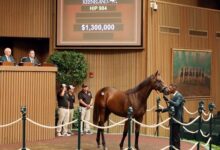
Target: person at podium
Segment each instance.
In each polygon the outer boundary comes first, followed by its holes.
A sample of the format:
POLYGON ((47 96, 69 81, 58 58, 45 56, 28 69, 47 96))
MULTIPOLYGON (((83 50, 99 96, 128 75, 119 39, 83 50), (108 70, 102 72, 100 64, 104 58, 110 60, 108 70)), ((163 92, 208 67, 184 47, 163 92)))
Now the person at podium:
POLYGON ((39 60, 35 57, 35 51, 32 49, 31 49, 28 54, 28 57, 23 57, 21 60, 22 63, 29 62, 33 64, 35 66, 39 66, 40 64, 39 60))
POLYGON ((0 62, 9 62, 16 63, 15 60, 11 54, 12 53, 11 48, 8 48, 8 47, 4 49, 4 53, 5 55, 0 57, 0 62))

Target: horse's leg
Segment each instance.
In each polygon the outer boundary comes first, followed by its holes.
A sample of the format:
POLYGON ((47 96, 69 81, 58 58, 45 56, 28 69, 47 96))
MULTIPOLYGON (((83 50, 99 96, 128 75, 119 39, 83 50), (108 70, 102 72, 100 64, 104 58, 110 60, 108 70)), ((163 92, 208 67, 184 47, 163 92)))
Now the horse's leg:
MULTIPOLYGON (((108 119, 110 113, 106 110, 102 109, 104 110, 101 110, 102 114, 101 112, 100 119, 100 126, 104 126, 104 124, 108 119)), ((103 149, 105 150, 106 148, 107 150, 106 145, 104 134, 104 129, 99 129, 102 137, 102 141, 103 149)))
POLYGON ((102 140, 103 150, 107 149, 106 146, 104 134, 104 129, 100 129, 101 131, 102 140))
MULTIPOLYGON (((97 130, 97 135, 96 140, 98 147, 99 149, 100 147, 100 132, 101 132, 99 128, 97 130)), ((100 122, 98 125, 100 126, 100 122)))
POLYGON ((126 121, 124 127, 123 135, 120 143, 120 149, 122 150, 123 148, 124 141, 127 135, 128 129, 128 121, 126 121))
MULTIPOLYGON (((139 146, 138 142, 140 129, 140 125, 139 124, 135 124, 135 146, 136 150, 139 150, 139 146)), ((140 116, 142 117, 135 119, 139 122, 142 122, 143 118, 143 116, 140 116)))

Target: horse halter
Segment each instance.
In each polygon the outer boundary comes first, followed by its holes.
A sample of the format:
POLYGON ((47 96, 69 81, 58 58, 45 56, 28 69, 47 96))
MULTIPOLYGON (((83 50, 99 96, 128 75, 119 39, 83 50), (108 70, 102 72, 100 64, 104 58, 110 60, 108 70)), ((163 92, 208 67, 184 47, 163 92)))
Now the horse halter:
MULTIPOLYGON (((155 88, 155 90, 159 91, 159 92, 164 94, 167 95, 169 94, 169 88, 165 86, 162 84, 158 85, 158 83, 155 88)), ((163 82, 162 81, 162 83, 163 83, 163 82)))
POLYGON ((168 89, 170 88, 166 87, 163 87, 160 92, 164 94, 165 95, 169 95, 169 90, 168 89))

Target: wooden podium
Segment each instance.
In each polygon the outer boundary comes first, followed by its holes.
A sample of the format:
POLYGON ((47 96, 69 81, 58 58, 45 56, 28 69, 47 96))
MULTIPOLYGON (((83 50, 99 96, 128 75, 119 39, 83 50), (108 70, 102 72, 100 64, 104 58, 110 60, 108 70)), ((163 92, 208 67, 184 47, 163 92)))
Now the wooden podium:
MULTIPOLYGON (((55 126, 55 118, 56 96, 56 77, 57 67, 50 67, 18 66, 0 66, 0 125, 7 124, 21 118, 21 114, 20 110, 21 106, 27 106, 27 117, 39 123, 50 126, 55 126)), ((4 128, 0 128, 0 144, 8 144, 21 142, 22 138, 22 125, 21 121, 14 125, 4 128)), ((40 140, 51 139, 55 137, 55 129, 46 129, 30 124, 27 120, 26 125, 26 137, 27 141, 36 141, 40 140)))
POLYGON ((6 62, 0 62, 0 66, 15 66, 15 63, 11 62, 4 61, 6 62))
POLYGON ((19 65, 20 66, 34 66, 34 64, 30 62, 23 62, 25 63, 20 62, 19 65))

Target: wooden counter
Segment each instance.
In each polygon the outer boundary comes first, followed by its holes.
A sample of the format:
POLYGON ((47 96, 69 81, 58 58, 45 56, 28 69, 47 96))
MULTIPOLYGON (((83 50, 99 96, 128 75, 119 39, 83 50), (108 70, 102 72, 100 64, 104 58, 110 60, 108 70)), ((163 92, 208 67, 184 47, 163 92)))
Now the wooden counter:
MULTIPOLYGON (((20 109, 22 105, 27 107, 27 117, 38 122, 42 124, 53 126, 55 125, 55 116, 56 94, 55 88, 56 86, 56 77, 57 67, 45 67, 23 66, 0 66, 0 125, 9 123, 14 121, 21 117, 20 109)), ((0 128, 0 144, 5 144, 16 143, 21 142, 22 138, 22 125, 20 121, 19 123, 5 128, 0 128)), ((27 141, 34 141, 41 140, 50 139, 55 137, 55 129, 46 129, 38 127, 27 122, 26 133, 26 137, 27 141)))

